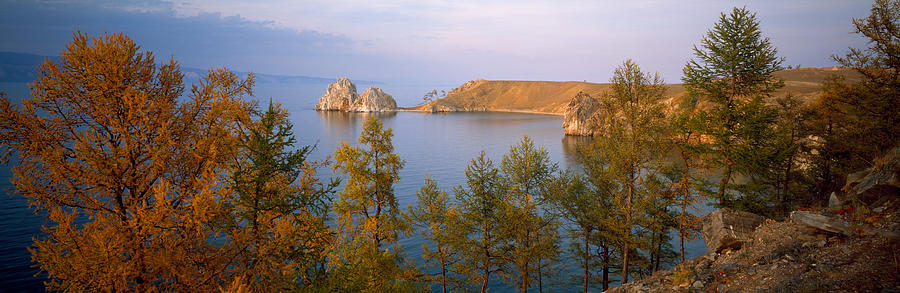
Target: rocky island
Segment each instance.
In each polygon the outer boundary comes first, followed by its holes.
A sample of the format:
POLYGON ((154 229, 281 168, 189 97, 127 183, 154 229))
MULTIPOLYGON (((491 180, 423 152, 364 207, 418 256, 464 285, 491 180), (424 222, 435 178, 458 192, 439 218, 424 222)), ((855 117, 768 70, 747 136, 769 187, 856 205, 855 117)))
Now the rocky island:
POLYGON ((356 85, 347 78, 345 76, 330 84, 314 109, 321 111, 369 112, 397 111, 397 107, 396 103, 392 96, 386 93, 381 88, 370 87, 365 90, 361 96, 357 92, 356 85))

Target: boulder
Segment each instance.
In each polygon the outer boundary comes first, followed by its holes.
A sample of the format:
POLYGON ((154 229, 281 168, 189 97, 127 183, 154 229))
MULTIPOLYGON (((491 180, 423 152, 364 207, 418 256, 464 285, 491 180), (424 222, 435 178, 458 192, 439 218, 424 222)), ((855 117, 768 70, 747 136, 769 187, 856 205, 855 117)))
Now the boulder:
POLYGON ((601 107, 601 103, 584 92, 579 92, 568 104, 564 113, 564 121, 562 126, 566 135, 587 136, 592 136, 595 132, 591 127, 596 124, 599 119, 599 111, 601 107))
POLYGON ((843 209, 843 205, 842 201, 838 198, 835 192, 832 192, 829 197, 828 203, 828 207, 830 211, 834 212, 843 209))
POLYGON ((366 89, 356 102, 351 105, 348 111, 357 112, 371 112, 394 111, 397 109, 396 103, 392 96, 384 92, 379 88, 371 87, 366 89))
POLYGON ((733 210, 726 208, 711 212, 704 219, 701 235, 706 244, 708 252, 718 252, 727 248, 734 249, 740 248, 744 242, 750 241, 753 232, 766 218, 752 213, 733 210))
POLYGON ((316 110, 329 111, 346 111, 350 110, 352 105, 360 98, 357 92, 356 87, 348 78, 344 77, 338 79, 336 82, 329 84, 325 93, 319 100, 319 101, 315 108, 316 110))
POLYGON ((885 156, 877 160, 874 166, 868 169, 848 175, 847 181, 843 189, 847 192, 847 198, 852 199, 871 205, 883 198, 887 197, 894 198, 900 195, 900 147, 893 149, 885 156))
POLYGON ((850 235, 850 227, 847 222, 840 219, 823 215, 811 213, 806 211, 792 211, 790 217, 792 222, 812 227, 817 229, 834 233, 838 233, 846 235, 850 235))

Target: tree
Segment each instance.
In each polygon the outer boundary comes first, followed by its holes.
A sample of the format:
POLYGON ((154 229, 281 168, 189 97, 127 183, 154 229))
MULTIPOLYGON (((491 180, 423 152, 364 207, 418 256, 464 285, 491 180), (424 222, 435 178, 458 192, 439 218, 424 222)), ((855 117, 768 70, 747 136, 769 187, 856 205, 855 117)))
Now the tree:
MULTIPOLYGON (((603 190, 595 187, 582 175, 573 171, 567 170, 554 177, 547 184, 544 198, 546 205, 550 207, 554 215, 564 219, 574 225, 569 230, 569 237, 573 240, 571 248, 571 256, 580 264, 582 271, 582 278, 583 292, 588 292, 592 281, 591 273, 594 267, 603 265, 597 263, 593 247, 603 248, 604 244, 600 236, 602 230, 608 229, 600 223, 609 222, 610 208, 608 200, 610 196, 603 190)), ((604 277, 601 282, 603 291, 608 289, 608 277, 604 277)), ((606 271, 608 276, 608 265, 606 271)))
POLYGON ((490 274, 503 270, 507 265, 501 258, 501 238, 498 234, 499 225, 502 225, 501 210, 503 206, 503 195, 501 190, 499 172, 494 166, 492 162, 482 150, 478 157, 471 160, 466 169, 466 186, 454 186, 454 195, 461 207, 460 224, 465 236, 462 240, 462 246, 470 249, 463 250, 461 269, 462 274, 481 284, 481 292, 486 292, 490 274))
POLYGON ((543 288, 544 267, 558 256, 557 231, 558 223, 539 207, 545 186, 558 167, 550 161, 548 152, 542 147, 536 148, 532 140, 525 135, 520 143, 511 146, 509 152, 504 155, 500 165, 502 185, 506 194, 503 206, 503 220, 500 231, 505 239, 504 258, 516 268, 506 272, 505 276, 523 292, 530 288, 532 281, 536 281, 540 293, 543 288))
POLYGON ((670 179, 670 188, 673 192, 673 204, 679 208, 678 214, 675 220, 676 224, 676 230, 679 236, 679 247, 681 262, 684 263, 684 241, 696 239, 697 232, 700 228, 700 218, 695 215, 698 210, 698 205, 710 192, 706 189, 707 183, 704 178, 706 168, 699 160, 700 135, 697 131, 701 126, 697 124, 702 122, 697 117, 697 97, 686 96, 679 104, 676 110, 672 112, 670 130, 671 143, 680 160, 671 164, 665 175, 670 179))
POLYGON ((339 181, 323 186, 316 176, 316 169, 324 164, 306 159, 313 148, 306 146, 290 151, 296 142, 287 113, 281 106, 270 101, 266 112, 253 111, 256 120, 239 124, 237 146, 239 154, 232 161, 228 188, 224 189, 221 196, 226 216, 221 224, 232 242, 222 248, 227 254, 236 256, 232 265, 234 273, 250 288, 255 290, 276 291, 320 284, 325 278, 325 260, 327 249, 332 245, 334 234, 326 224, 333 191, 339 181))
POLYGON ((663 81, 658 74, 653 75, 642 72, 637 64, 627 59, 623 64, 616 68, 611 79, 612 85, 610 91, 602 97, 604 117, 597 126, 598 134, 589 149, 594 155, 585 157, 586 162, 594 176, 602 177, 597 182, 608 182, 608 189, 613 196, 613 209, 619 218, 619 223, 614 226, 621 234, 618 239, 621 246, 622 262, 622 283, 627 283, 629 275, 629 261, 637 240, 632 233, 632 229, 640 222, 646 207, 653 195, 648 183, 658 166, 659 158, 663 152, 665 145, 662 134, 664 127, 663 105, 659 102, 664 95, 663 81))
POLYGON ((437 89, 435 89, 423 95, 423 103, 427 103, 433 100, 438 99, 445 97, 446 97, 446 91, 442 90, 438 93, 437 89))
POLYGON ((344 239, 340 239, 338 254, 333 257, 335 267, 341 269, 333 275, 340 275, 347 279, 335 281, 337 284, 350 286, 338 290, 394 291, 410 288, 403 281, 411 281, 415 272, 405 264, 401 254, 387 250, 381 250, 383 244, 396 242, 401 232, 407 230, 407 225, 400 216, 400 212, 394 192, 394 184, 399 181, 399 171, 405 163, 395 152, 391 141, 393 135, 391 128, 383 129, 382 122, 376 118, 370 116, 364 123, 358 142, 366 147, 351 146, 344 141, 336 150, 334 170, 340 171, 348 177, 344 188, 339 194, 339 198, 335 205, 338 226, 344 239))
POLYGON ((427 243, 423 244, 423 256, 427 266, 429 262, 436 262, 440 270, 439 276, 435 278, 441 285, 442 292, 446 293, 450 285, 460 286, 464 281, 456 277, 456 268, 461 260, 460 256, 465 247, 459 247, 457 240, 462 236, 459 223, 459 209, 450 202, 449 195, 438 188, 435 180, 428 176, 417 194, 418 202, 409 208, 406 214, 411 224, 421 229, 422 236, 433 243, 436 250, 429 249, 427 243))
POLYGON ((702 122, 697 130, 698 135, 709 138, 709 143, 704 143, 702 153, 711 167, 720 168, 722 174, 715 197, 721 207, 729 206, 740 209, 759 210, 760 200, 750 197, 750 192, 745 192, 735 201, 739 189, 747 190, 748 185, 735 184, 734 179, 736 174, 752 176, 759 174, 759 169, 765 167, 766 163, 778 159, 772 157, 778 153, 767 139, 774 137, 771 125, 777 113, 762 100, 782 86, 783 82, 771 74, 780 69, 784 58, 777 57, 777 52, 768 39, 762 37, 756 15, 745 8, 734 8, 730 14, 722 13, 719 20, 701 41, 703 48, 693 47, 695 58, 690 60, 685 66, 682 80, 689 95, 705 99, 713 104, 711 108, 698 111, 698 117, 702 122))
POLYGON ((897 137, 900 133, 900 69, 900 1, 876 0, 868 17, 854 20, 855 32, 868 38, 870 46, 862 49, 853 48, 844 56, 832 56, 836 61, 844 66, 850 67, 862 75, 862 81, 857 83, 849 83, 841 77, 834 77, 823 83, 823 91, 816 108, 821 123, 814 124, 817 128, 817 135, 822 138, 819 142, 820 166, 828 169, 823 171, 826 180, 839 182, 819 191, 825 196, 843 181, 843 175, 871 165, 872 161, 897 145, 897 137))
POLYGON ((16 155, 18 163, 14 168, 12 181, 18 194, 25 196, 36 209, 47 212, 49 223, 42 228, 46 236, 35 240, 31 257, 47 275, 46 289, 72 291, 213 291, 231 280, 226 256, 220 254, 208 224, 220 209, 215 196, 228 158, 234 157, 237 118, 245 119, 250 105, 241 98, 252 93, 253 75, 242 81, 228 69, 211 70, 191 91, 187 98, 181 98, 184 88, 178 64, 173 59, 157 64, 152 53, 144 52, 123 34, 106 34, 93 38, 77 32, 61 53, 59 63, 45 61, 31 87, 32 98, 23 98, 21 109, 0 98, 0 142, 16 155))

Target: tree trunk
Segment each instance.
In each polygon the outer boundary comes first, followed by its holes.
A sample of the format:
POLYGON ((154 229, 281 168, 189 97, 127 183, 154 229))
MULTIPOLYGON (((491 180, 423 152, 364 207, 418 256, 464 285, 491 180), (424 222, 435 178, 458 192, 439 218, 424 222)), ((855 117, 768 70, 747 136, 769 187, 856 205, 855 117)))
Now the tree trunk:
POLYGON ((481 293, 483 293, 487 292, 487 288, 488 280, 490 273, 489 269, 487 265, 486 264, 483 268, 482 284, 481 289, 481 293))
POLYGON ((590 255, 589 250, 589 230, 585 229, 584 232, 584 248, 583 263, 584 261, 583 268, 583 293, 588 293, 589 271, 588 267, 590 255))
POLYGON ((629 181, 627 187, 627 192, 625 212, 625 232, 623 242, 622 276, 622 284, 628 283, 629 265, 629 251, 630 247, 629 242, 631 236, 630 232, 631 226, 632 208, 632 204, 634 189, 634 167, 633 165, 628 176, 629 181))
POLYGON ((602 258, 604 263, 603 267, 602 278, 602 287, 605 292, 609 287, 609 282, 610 284, 609 277, 610 266, 609 259, 609 247, 604 243, 602 249, 603 253, 602 258))
POLYGON ((537 269, 538 284, 539 288, 539 293, 542 293, 542 265, 541 258, 538 258, 537 269))
POLYGON ((725 174, 723 174, 723 178, 721 179, 718 192, 719 196, 719 206, 724 208, 725 204, 725 199, 726 187, 731 178, 732 173, 732 169, 731 164, 726 162, 726 167, 725 174))
POLYGON ((441 277, 442 293, 447 293, 446 282, 446 268, 447 266, 446 261, 443 256, 444 256, 444 252, 440 246, 438 246, 438 250, 441 255, 441 277))

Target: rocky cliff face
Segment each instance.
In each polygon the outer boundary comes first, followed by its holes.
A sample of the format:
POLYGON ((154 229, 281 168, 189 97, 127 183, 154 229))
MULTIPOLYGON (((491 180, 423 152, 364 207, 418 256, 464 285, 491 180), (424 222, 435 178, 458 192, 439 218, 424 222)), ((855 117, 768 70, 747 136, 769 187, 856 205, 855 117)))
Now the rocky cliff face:
POLYGON ((366 89, 357 101, 351 105, 349 111, 356 112, 370 112, 391 111, 395 111, 397 107, 396 103, 392 96, 384 92, 379 88, 369 87, 371 88, 366 89))
POLYGON ((600 102, 584 92, 579 92, 568 104, 564 113, 564 121, 562 126, 566 135, 587 136, 591 136, 595 133, 590 127, 599 120, 599 111, 601 107, 600 102))
POLYGON ((327 111, 371 112, 384 111, 395 111, 397 107, 396 103, 392 96, 384 92, 379 88, 368 88, 361 97, 357 92, 356 86, 348 78, 341 78, 329 85, 325 93, 320 99, 315 108, 316 110, 327 111))
POLYGON ((317 110, 325 110, 348 111, 359 98, 356 87, 348 78, 339 78, 336 82, 329 84, 325 93, 320 99, 315 108, 317 110))

